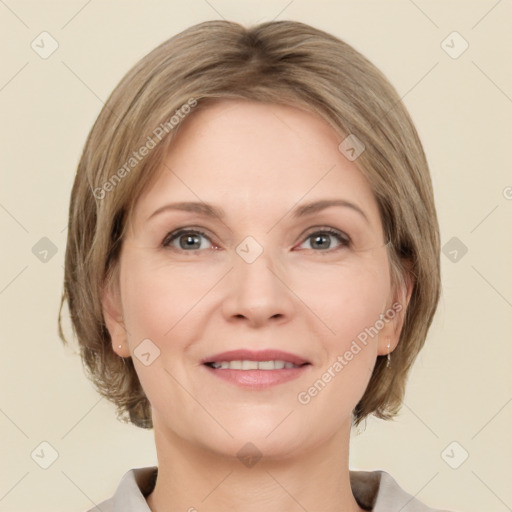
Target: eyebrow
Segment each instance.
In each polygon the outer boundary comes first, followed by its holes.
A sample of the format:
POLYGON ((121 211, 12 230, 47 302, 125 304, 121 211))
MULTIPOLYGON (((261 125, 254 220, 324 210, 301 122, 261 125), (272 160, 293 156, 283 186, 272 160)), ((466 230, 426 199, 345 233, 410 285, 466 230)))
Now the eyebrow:
MULTIPOLYGON (((179 202, 166 204, 159 208, 148 217, 146 221, 147 222, 154 217, 164 212, 173 210, 190 212, 199 214, 208 217, 223 219, 226 217, 225 211, 220 207, 211 205, 203 202, 179 202)), ((292 210, 292 216, 294 219, 304 217, 318 212, 330 207, 336 206, 349 208, 357 212, 369 223, 369 219, 364 211, 357 205, 349 201, 342 199, 325 199, 304 204, 292 210)))

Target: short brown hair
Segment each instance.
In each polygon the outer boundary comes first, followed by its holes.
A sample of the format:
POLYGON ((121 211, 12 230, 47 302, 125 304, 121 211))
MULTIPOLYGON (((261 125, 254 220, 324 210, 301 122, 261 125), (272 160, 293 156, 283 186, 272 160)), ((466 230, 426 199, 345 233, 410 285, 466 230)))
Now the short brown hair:
POLYGON ((170 120, 185 105, 196 105, 193 110, 205 108, 210 101, 233 98, 298 106, 317 113, 343 137, 353 133, 366 147, 354 162, 368 179, 378 204, 384 229, 391 243, 387 246, 393 287, 410 279, 414 285, 391 368, 387 370, 385 356, 378 356, 368 387, 354 411, 355 425, 371 413, 382 419, 394 417, 402 403, 408 371, 425 341, 440 297, 440 238, 429 169, 419 137, 407 111, 394 88, 376 67, 346 42, 308 25, 292 21, 267 22, 248 28, 229 21, 208 21, 191 27, 161 44, 138 62, 119 83, 105 104, 89 134, 80 160, 71 194, 63 292, 59 314, 59 334, 65 344, 61 316, 63 303, 67 300, 74 332, 78 339, 83 365, 99 393, 117 405, 118 419, 152 429, 150 404, 141 386, 131 358, 121 358, 112 350, 110 336, 103 317, 101 301, 103 288, 116 279, 121 244, 136 201, 157 174, 169 145, 178 129, 170 120), (158 143, 139 164, 120 167, 156 133, 160 134, 158 143))

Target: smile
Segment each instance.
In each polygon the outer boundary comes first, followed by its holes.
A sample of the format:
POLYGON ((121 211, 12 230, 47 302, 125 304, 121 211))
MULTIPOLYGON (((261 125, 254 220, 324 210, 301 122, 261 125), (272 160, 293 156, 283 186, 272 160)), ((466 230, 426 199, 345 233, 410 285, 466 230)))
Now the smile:
POLYGON ((233 360, 231 361, 227 361, 207 363, 211 368, 218 369, 245 370, 279 370, 284 368, 288 369, 297 368, 300 366, 291 362, 280 360, 259 361, 247 360, 233 360))
POLYGON ((221 360, 204 362, 201 366, 205 369, 215 378, 217 378, 246 390, 254 391, 261 390, 285 383, 298 378, 308 371, 313 366, 308 362, 301 362, 297 360, 297 364, 292 362, 281 359, 258 360, 248 359, 235 359, 227 361, 220 359, 221 360))

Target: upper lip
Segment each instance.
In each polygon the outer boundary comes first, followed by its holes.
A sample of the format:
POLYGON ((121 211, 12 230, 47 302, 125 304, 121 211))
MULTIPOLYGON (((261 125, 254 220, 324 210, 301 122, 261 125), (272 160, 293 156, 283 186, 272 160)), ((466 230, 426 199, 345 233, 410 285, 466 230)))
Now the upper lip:
POLYGON ((238 349, 219 353, 208 357, 202 360, 202 364, 217 362, 238 360, 261 361, 281 360, 286 362, 290 362, 299 366, 310 362, 294 354, 278 350, 270 349, 257 351, 253 351, 245 349, 238 349))

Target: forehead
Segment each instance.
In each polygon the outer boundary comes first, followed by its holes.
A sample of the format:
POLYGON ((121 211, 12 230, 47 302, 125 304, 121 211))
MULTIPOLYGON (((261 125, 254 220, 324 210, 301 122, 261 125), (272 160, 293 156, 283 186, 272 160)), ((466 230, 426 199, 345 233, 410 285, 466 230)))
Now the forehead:
POLYGON ((265 212, 274 217, 288 211, 295 205, 321 199, 344 199, 362 205, 372 223, 378 223, 378 207, 370 185, 361 171, 339 151, 338 146, 345 136, 339 134, 317 114, 296 107, 241 100, 222 100, 197 111, 181 126, 153 183, 138 200, 134 211, 137 225, 149 217, 155 209, 171 201, 199 201, 221 206, 227 216, 248 217, 252 214, 260 217, 265 212))

